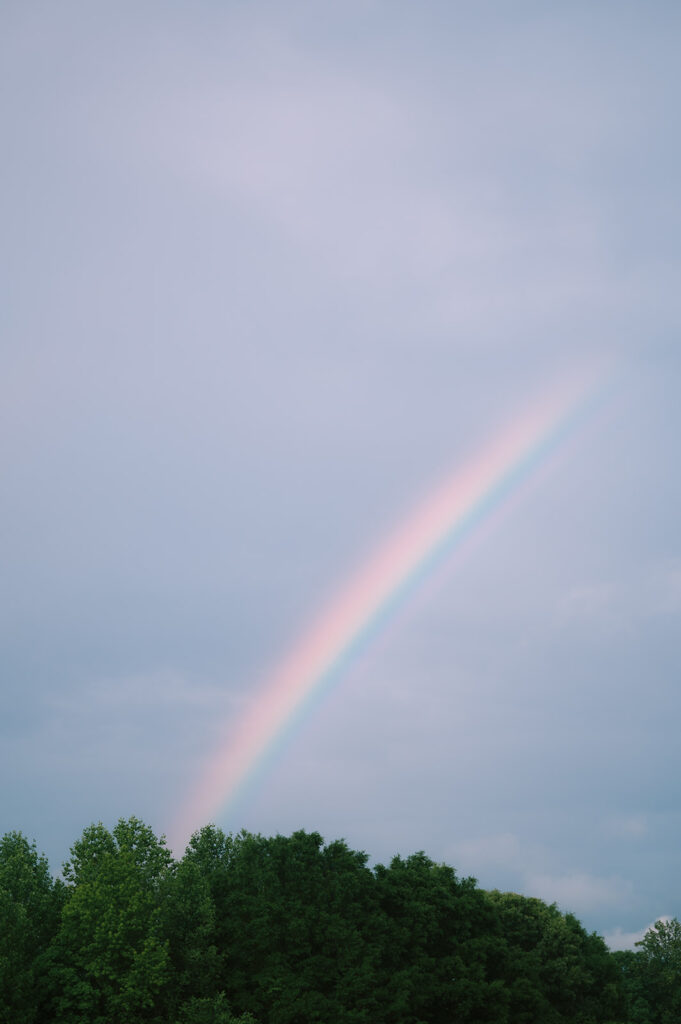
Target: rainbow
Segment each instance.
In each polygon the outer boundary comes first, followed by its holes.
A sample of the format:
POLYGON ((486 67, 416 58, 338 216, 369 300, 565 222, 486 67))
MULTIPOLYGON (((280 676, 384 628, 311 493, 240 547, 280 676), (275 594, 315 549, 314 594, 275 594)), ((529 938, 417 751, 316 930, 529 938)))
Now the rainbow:
POLYGON ((261 773, 314 702, 339 678, 345 666, 443 560, 476 532, 477 528, 502 506, 573 432, 602 390, 593 376, 587 381, 565 385, 530 407, 471 461, 428 496, 345 585, 271 674, 231 732, 232 740, 211 759, 181 812, 172 833, 182 839, 232 805, 248 783, 261 773))

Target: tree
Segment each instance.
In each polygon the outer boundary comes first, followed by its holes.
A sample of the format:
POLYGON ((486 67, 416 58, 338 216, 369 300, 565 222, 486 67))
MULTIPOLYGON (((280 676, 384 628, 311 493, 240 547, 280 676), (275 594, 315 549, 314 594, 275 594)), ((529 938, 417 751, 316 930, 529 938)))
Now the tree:
POLYGON ((388 1024, 442 1024, 492 1021, 496 1024, 505 1024, 507 1000, 503 982, 499 977, 500 936, 497 917, 485 893, 478 889, 473 878, 459 879, 452 867, 432 862, 422 851, 405 859, 394 857, 389 867, 378 865, 375 870, 380 905, 385 917, 386 934, 383 939, 380 978, 381 1019, 388 1024))
MULTIPOLYGON (((216 948, 215 909, 208 880, 194 860, 185 858, 168 871, 162 890, 161 909, 159 926, 161 936, 166 941, 169 957, 170 981, 164 992, 164 1004, 170 1019, 189 998, 202 1000, 206 1004, 219 997, 220 958, 216 948)), ((216 1009, 216 1023, 220 1019, 216 1009)))
POLYGON ((58 928, 64 886, 52 879, 46 858, 38 855, 35 844, 30 842, 19 832, 9 832, 0 840, 0 1024, 30 1024, 45 1020, 50 994, 46 979, 46 965, 49 946, 58 928))
POLYGON ((588 934, 573 915, 562 913, 555 904, 549 905, 538 899, 515 894, 493 891, 489 895, 498 912, 503 936, 507 946, 506 980, 510 995, 509 1024, 528 1024, 540 1020, 545 1024, 561 1024, 565 1023, 594 1024, 618 1019, 623 1008, 622 991, 616 966, 603 940, 595 934, 588 934))
POLYGON ((243 1014, 237 1018, 232 1015, 224 993, 219 993, 216 997, 194 997, 185 1003, 180 1012, 177 1024, 258 1024, 251 1014, 243 1014))
POLYGON ((249 1012, 274 1024, 303 1021, 360 1024, 373 1020, 375 948, 369 938, 372 921, 372 902, 376 906, 375 885, 365 854, 353 852, 341 840, 324 846, 321 835, 299 831, 290 836, 269 838, 244 832, 232 838, 211 825, 193 836, 184 858, 196 865, 209 884, 215 908, 215 943, 221 957, 220 986, 237 1012, 249 1012))
POLYGON ((611 953, 612 959, 617 968, 625 1007, 622 1017, 630 1024, 652 1024, 655 1010, 649 1006, 644 965, 640 954, 630 950, 622 950, 611 953))
POLYGON ((653 1024, 677 1024, 681 1018, 681 924, 675 917, 670 920, 658 920, 645 934, 642 940, 638 942, 640 963, 644 986, 653 1024))
POLYGON ((159 934, 161 888, 169 871, 172 858, 163 840, 157 839, 149 827, 135 817, 119 821, 111 833, 100 823, 91 825, 71 850, 71 859, 64 864, 64 874, 68 887, 61 925, 54 944, 53 973, 58 983, 57 1016, 65 1024, 132 1024, 157 1020, 157 996, 168 978, 169 962, 167 944, 159 934))

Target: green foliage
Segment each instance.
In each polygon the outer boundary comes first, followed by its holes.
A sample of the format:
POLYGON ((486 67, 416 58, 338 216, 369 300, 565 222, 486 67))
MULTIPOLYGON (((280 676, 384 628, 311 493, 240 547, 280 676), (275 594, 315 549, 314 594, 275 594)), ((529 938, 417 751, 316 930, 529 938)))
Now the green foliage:
POLYGON ((0 1024, 30 1024, 44 1020, 50 994, 46 979, 47 951, 58 927, 63 895, 63 885, 52 880, 46 858, 38 855, 35 847, 21 833, 11 831, 0 840, 0 1024))
POLYGON ((636 944, 639 948, 640 973, 643 981, 641 1003, 647 1002, 651 1024, 677 1024, 681 1019, 681 923, 674 917, 671 921, 658 920, 646 933, 641 941, 636 944))
POLYGON ((490 897, 498 911, 508 951, 506 982, 510 997, 509 1024, 529 1024, 538 1020, 551 1024, 574 1021, 580 1024, 590 1024, 617 1019, 624 1008, 617 969, 605 944, 599 936, 587 933, 573 915, 561 913, 555 904, 549 906, 539 899, 526 897, 513 893, 491 892, 490 897))
POLYGON ((208 880, 193 860, 185 858, 166 875, 162 893, 159 932, 167 945, 171 982, 165 989, 166 1008, 171 1016, 182 1003, 189 999, 210 999, 218 987, 220 958, 215 945, 215 911, 208 880))
POLYGON ((174 862, 164 842, 135 817, 107 829, 100 822, 85 829, 64 866, 64 883, 52 880, 46 861, 19 832, 0 838, 0 1024, 276 1024, 612 1024, 677 1024, 681 1019, 681 925, 677 920, 656 922, 633 952, 610 954, 600 936, 587 933, 576 918, 538 900, 511 893, 484 892, 470 879, 420 853, 369 869, 366 854, 350 850, 342 840, 325 844, 319 833, 295 832, 291 836, 227 835, 212 824, 194 834, 182 860, 174 862))
POLYGON ((53 974, 58 984, 60 994, 57 999, 58 1020, 75 1024, 133 1024, 158 1020, 156 1008, 158 994, 166 983, 169 972, 168 944, 160 935, 160 899, 163 883, 170 868, 171 856, 164 843, 156 838, 150 828, 135 818, 120 820, 111 834, 100 824, 89 826, 72 849, 70 859, 64 866, 64 877, 70 885, 53 951, 53 974))
POLYGON ((652 1010, 648 1001, 647 980, 645 968, 640 954, 627 950, 614 952, 611 957, 618 971, 625 1004, 627 1011, 625 1019, 631 1024, 652 1024, 652 1010))
POLYGON ((209 882, 216 913, 215 943, 221 954, 220 985, 235 1008, 265 1016, 271 1024, 302 1020, 351 1024, 371 1019, 373 963, 371 944, 364 940, 370 926, 373 895, 373 877, 366 865, 366 855, 351 852, 342 841, 323 846, 323 839, 316 833, 295 832, 290 838, 279 836, 269 839, 244 832, 229 838, 211 825, 193 837, 186 855, 209 882))
POLYGON ((375 873, 386 933, 382 948, 380 983, 383 1019, 392 1024, 410 1024, 414 1021, 429 1023, 504 1021, 507 999, 501 983, 494 975, 494 967, 498 959, 500 939, 496 917, 484 893, 476 888, 474 879, 458 879, 452 868, 434 863, 422 852, 405 859, 395 857, 388 868, 378 864, 375 873))
POLYGON ((176 1024, 257 1024, 256 1019, 247 1013, 236 1018, 232 1014, 223 992, 214 997, 192 998, 185 1003, 181 1009, 176 1024))

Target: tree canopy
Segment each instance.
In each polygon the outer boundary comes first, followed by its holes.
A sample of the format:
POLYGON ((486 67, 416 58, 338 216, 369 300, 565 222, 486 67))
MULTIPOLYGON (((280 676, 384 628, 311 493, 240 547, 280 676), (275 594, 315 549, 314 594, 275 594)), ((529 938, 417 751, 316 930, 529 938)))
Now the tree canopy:
POLYGON ((681 925, 676 919, 656 922, 633 952, 610 953, 603 940, 553 904, 514 893, 489 892, 421 852, 370 867, 366 853, 351 850, 342 839, 327 843, 314 831, 267 837, 247 832, 229 835, 211 824, 196 832, 180 860, 174 860, 163 839, 135 817, 121 820, 110 830, 100 823, 88 826, 73 846, 61 880, 52 878, 47 861, 21 833, 10 832, 0 840, 0 1024, 452 1024, 677 1024, 681 1017, 681 925))

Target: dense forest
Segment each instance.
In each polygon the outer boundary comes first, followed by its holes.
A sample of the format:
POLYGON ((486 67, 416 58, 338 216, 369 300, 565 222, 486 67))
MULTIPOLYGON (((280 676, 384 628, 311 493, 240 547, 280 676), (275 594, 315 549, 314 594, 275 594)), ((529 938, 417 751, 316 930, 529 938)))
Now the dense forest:
POLYGON ((7 1024, 310 1024, 461 1024, 472 1021, 499 1024, 677 1024, 681 1019, 681 924, 657 921, 634 952, 610 953, 600 936, 588 933, 574 916, 536 898, 480 889, 473 878, 459 878, 454 870, 419 853, 369 868, 366 854, 352 851, 343 840, 325 844, 320 834, 303 832, 269 838, 244 832, 233 837, 210 825, 195 834, 179 862, 145 823, 131 817, 109 830, 99 823, 89 826, 72 848, 61 878, 53 878, 46 860, 21 833, 9 832, 0 841, 0 1023, 7 1024))

